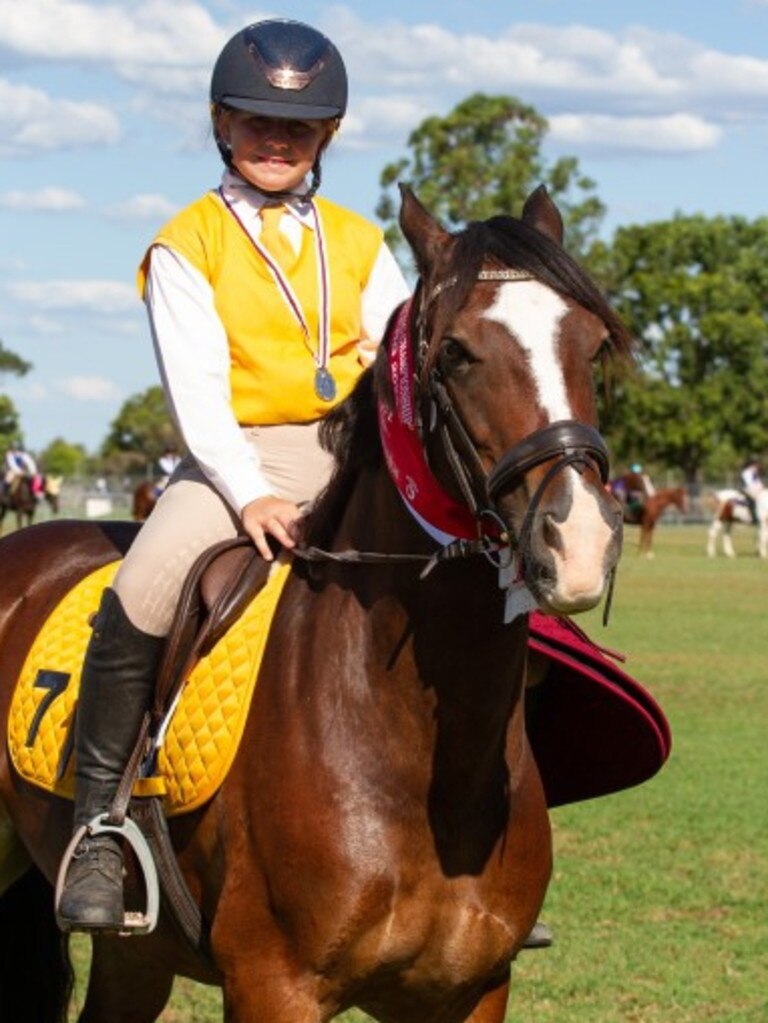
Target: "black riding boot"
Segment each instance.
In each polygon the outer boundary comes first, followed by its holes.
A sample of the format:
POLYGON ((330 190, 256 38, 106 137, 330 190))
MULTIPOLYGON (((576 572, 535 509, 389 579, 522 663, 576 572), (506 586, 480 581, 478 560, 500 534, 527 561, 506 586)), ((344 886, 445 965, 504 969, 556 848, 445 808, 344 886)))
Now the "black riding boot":
MULTIPOLYGON (((144 715, 151 702, 164 640, 141 631, 130 622, 115 591, 107 587, 104 592, 84 661, 75 725, 75 830, 89 823, 96 815, 108 812, 136 742, 144 715)), ((92 837, 87 833, 79 843, 70 862, 57 911, 60 926, 66 930, 116 930, 122 928, 124 917, 123 890, 123 856, 121 841, 109 833, 92 837)))

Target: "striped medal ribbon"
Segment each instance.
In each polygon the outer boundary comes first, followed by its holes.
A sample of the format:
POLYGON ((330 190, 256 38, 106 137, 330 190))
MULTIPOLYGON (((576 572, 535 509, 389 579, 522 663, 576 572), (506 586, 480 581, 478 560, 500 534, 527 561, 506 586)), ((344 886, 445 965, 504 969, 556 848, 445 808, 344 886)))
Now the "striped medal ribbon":
POLYGON ((309 327, 300 302, 282 269, 265 247, 249 233, 242 220, 220 186, 218 192, 225 206, 267 264, 282 296, 301 328, 307 347, 312 354, 316 369, 314 383, 315 392, 320 399, 329 403, 336 399, 337 389, 336 382, 328 367, 330 356, 330 289, 325 239, 320 218, 314 202, 309 203, 313 219, 316 262, 318 270, 319 316, 317 348, 314 352, 309 327))

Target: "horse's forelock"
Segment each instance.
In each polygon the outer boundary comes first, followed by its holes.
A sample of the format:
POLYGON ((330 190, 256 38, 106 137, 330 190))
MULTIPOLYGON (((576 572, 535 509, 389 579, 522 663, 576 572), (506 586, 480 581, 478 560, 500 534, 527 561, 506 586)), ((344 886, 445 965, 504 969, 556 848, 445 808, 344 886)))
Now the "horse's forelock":
POLYGON ((441 279, 454 282, 442 291, 433 311, 430 333, 432 340, 427 356, 428 368, 433 364, 443 331, 466 303, 484 263, 489 262, 501 268, 512 267, 526 272, 595 315, 606 326, 612 351, 620 355, 629 355, 633 348, 632 338, 625 326, 591 277, 561 246, 524 221, 510 216, 495 216, 486 221, 470 223, 465 230, 454 235, 447 266, 440 269, 437 285, 441 279))

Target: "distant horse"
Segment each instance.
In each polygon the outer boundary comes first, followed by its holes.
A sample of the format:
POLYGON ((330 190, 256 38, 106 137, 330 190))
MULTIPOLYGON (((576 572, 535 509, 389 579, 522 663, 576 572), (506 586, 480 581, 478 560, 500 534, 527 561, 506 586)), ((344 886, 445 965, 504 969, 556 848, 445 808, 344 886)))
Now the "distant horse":
POLYGON ((148 480, 138 484, 133 493, 132 512, 133 519, 140 522, 145 521, 154 508, 159 496, 158 483, 153 480, 148 480))
POLYGON ((63 480, 62 476, 51 476, 46 474, 42 476, 42 494, 48 505, 53 515, 58 515, 60 510, 60 497, 63 480))
MULTIPOLYGON (((26 475, 20 477, 12 491, 4 486, 0 493, 0 536, 2 532, 2 526, 6 513, 11 512, 15 513, 17 529, 31 525, 34 519, 38 503, 38 498, 33 477, 26 475)), ((42 476, 41 481, 41 493, 51 509, 52 514, 58 514, 61 478, 42 476)))
MULTIPOLYGON (((734 558, 736 553, 733 545, 731 533, 734 524, 739 523, 754 526, 754 519, 745 495, 740 491, 733 489, 723 489, 715 492, 714 497, 715 508, 713 520, 708 530, 707 553, 710 557, 716 556, 719 538, 721 540, 723 553, 728 557, 734 558)), ((768 558, 768 488, 764 488, 758 496, 756 503, 757 531, 757 554, 763 558, 768 558)))
POLYGON ((673 506, 683 515, 687 512, 689 505, 688 495, 684 487, 655 489, 651 495, 635 501, 628 499, 626 495, 632 495, 637 474, 628 474, 611 481, 611 490, 615 495, 624 494, 620 499, 623 506, 624 524, 640 526, 638 552, 647 557, 653 557, 652 545, 654 530, 664 511, 673 506))
MULTIPOLYGON (((590 279, 561 249, 562 219, 544 189, 528 198, 521 219, 498 216, 449 235, 405 189, 400 221, 421 273, 415 296, 394 315, 375 363, 322 429, 337 462, 333 480, 308 515, 273 622, 242 742, 224 783, 204 806, 169 822, 181 869, 206 923, 207 959, 191 951, 163 911, 157 929, 142 938, 96 937, 81 1023, 150 1023, 160 1016, 177 973, 223 987, 224 1023, 325 1023, 354 1005, 384 1023, 503 1023, 512 963, 538 916, 550 878, 552 849, 546 797, 526 733, 524 712, 529 608, 563 616, 595 607, 605 595, 621 550, 621 507, 607 491, 607 450, 595 426, 593 359, 629 352, 630 337, 590 279)), ((0 759, 0 833, 6 840, 4 885, 36 864, 0 903, 0 1004, 19 1004, 36 1023, 62 1018, 71 975, 57 958, 52 915, 32 897, 45 879, 52 880, 70 834, 72 806, 18 780, 5 757, 0 759)), ((63 593, 86 572, 121 555, 138 527, 119 523, 48 523, 6 538, 0 551, 0 724, 30 642, 63 593)))

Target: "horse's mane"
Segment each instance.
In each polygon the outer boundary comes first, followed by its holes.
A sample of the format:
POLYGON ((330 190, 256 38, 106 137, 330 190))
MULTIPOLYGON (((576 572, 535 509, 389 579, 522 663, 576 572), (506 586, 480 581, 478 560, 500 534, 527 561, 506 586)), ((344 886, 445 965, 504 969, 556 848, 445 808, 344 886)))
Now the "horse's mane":
MULTIPOLYGON (((374 369, 370 367, 364 371, 350 395, 330 412, 320 425, 320 444, 335 457, 335 468, 329 483, 316 500, 313 510, 304 518, 302 526, 302 539, 305 544, 324 547, 330 544, 360 470, 367 465, 376 466, 382 454, 375 400, 374 369)), ((382 347, 386 348, 387 332, 382 347)))
MULTIPOLYGON (((464 230, 454 235, 447 264, 441 267, 439 279, 429 282, 432 286, 449 281, 449 286, 441 288, 430 317, 432 342, 426 358, 423 373, 433 364, 444 328, 462 308, 476 284, 479 271, 486 264, 523 270, 597 316, 605 325, 609 338, 608 352, 628 356, 632 349, 631 335, 591 278, 560 245, 522 220, 507 216, 496 216, 486 221, 470 223, 464 230)), ((376 466, 382 457, 376 410, 375 395, 389 393, 385 359, 381 355, 387 350, 394 315, 387 328, 376 365, 364 372, 351 394, 328 415, 319 428, 321 444, 335 457, 335 469, 329 484, 318 498, 312 511, 303 521, 302 540, 308 544, 322 546, 330 544, 359 472, 364 466, 376 466)))

